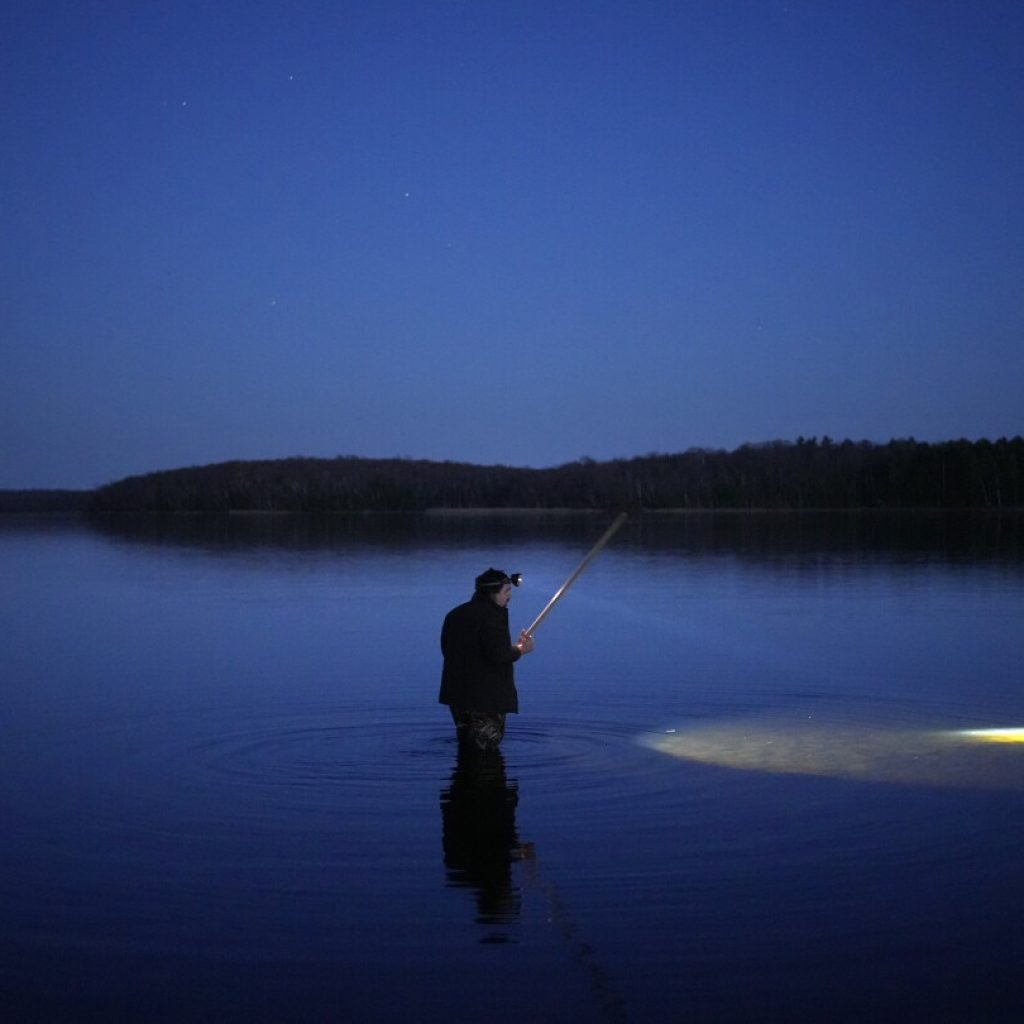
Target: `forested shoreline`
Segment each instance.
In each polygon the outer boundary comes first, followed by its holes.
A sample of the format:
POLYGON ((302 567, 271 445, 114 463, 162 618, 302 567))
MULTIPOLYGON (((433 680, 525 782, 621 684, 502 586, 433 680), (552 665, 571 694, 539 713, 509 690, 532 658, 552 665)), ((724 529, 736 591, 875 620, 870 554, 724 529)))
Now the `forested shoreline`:
POLYGON ((0 513, 225 512, 419 512, 431 509, 469 510, 474 509, 598 510, 626 507, 659 510, 769 509, 1024 508, 1024 437, 1008 439, 928 443, 907 439, 883 444, 812 438, 744 445, 732 451, 703 449, 601 461, 585 458, 556 467, 542 469, 396 458, 374 459, 351 456, 225 462, 132 476, 92 490, 0 490, 0 513))
POLYGON ((64 514, 78 514, 89 510, 93 500, 94 492, 90 490, 44 489, 21 489, 17 490, 0 490, 0 514, 36 514, 41 513, 64 514))
POLYGON ((295 512, 318 513, 373 511, 417 512, 432 509, 606 509, 622 507, 673 509, 1013 508, 1024 506, 1024 438, 930 443, 906 439, 881 444, 812 438, 744 445, 732 451, 703 449, 601 461, 586 458, 552 468, 536 469, 408 459, 370 459, 351 456, 227 462, 133 476, 99 488, 89 494, 88 512, 295 512))

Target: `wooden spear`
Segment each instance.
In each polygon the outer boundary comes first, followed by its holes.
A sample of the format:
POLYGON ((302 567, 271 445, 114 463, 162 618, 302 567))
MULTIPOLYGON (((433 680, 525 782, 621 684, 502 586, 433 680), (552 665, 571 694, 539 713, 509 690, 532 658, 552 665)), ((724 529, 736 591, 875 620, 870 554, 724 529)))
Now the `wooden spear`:
POLYGON ((628 517, 628 513, 622 512, 605 532, 566 580, 559 588, 527 629, 526 632, 531 635, 537 627, 588 565, 606 545, 615 533, 628 517))

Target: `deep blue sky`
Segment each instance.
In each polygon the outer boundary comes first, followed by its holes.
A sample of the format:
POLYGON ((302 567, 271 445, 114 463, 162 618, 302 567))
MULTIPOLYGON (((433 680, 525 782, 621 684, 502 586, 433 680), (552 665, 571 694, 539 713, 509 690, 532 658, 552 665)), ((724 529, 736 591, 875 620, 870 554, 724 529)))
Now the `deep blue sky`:
POLYGON ((0 17, 0 487, 91 486, 137 472, 237 458, 354 454, 535 465, 827 434, 837 439, 996 437, 1024 429, 1024 3, 993 0, 606 2, 153 2, 8 0, 0 17))

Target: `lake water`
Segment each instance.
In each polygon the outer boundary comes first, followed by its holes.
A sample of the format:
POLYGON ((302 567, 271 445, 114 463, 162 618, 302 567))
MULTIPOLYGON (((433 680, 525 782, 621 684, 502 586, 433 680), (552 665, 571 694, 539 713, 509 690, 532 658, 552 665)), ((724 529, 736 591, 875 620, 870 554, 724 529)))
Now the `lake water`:
POLYGON ((510 608, 514 628, 529 623, 607 525, 601 516, 252 517, 0 522, 2 837, 0 852, 0 1006, 11 1021, 990 1021, 1024 1020, 1021 908, 1024 895, 1024 744, 1012 729, 1024 728, 1024 542, 1021 516, 963 517, 906 515, 653 515, 629 522, 538 629, 536 651, 516 666, 522 714, 511 717, 501 757, 479 765, 460 764, 447 711, 437 703, 440 620, 489 565, 525 574, 510 608))

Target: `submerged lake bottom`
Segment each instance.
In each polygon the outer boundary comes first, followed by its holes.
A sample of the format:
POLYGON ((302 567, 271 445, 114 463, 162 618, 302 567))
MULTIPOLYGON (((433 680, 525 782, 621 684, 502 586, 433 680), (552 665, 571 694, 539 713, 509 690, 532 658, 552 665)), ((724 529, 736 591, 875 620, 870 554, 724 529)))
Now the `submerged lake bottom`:
POLYGON ((538 630, 536 651, 516 666, 521 706, 497 755, 460 755, 447 710, 437 703, 440 620, 490 564, 525 573, 510 610, 513 624, 530 622, 604 527, 597 517, 243 522, 14 520, 0 527, 6 701, 0 710, 5 838, 0 850, 0 1003, 8 1020, 501 1021, 1016 1021, 1024 1017, 1019 910, 1024 892, 1024 693, 1020 685, 1024 583, 1017 516, 983 523, 820 519, 653 519, 630 522, 538 630))

